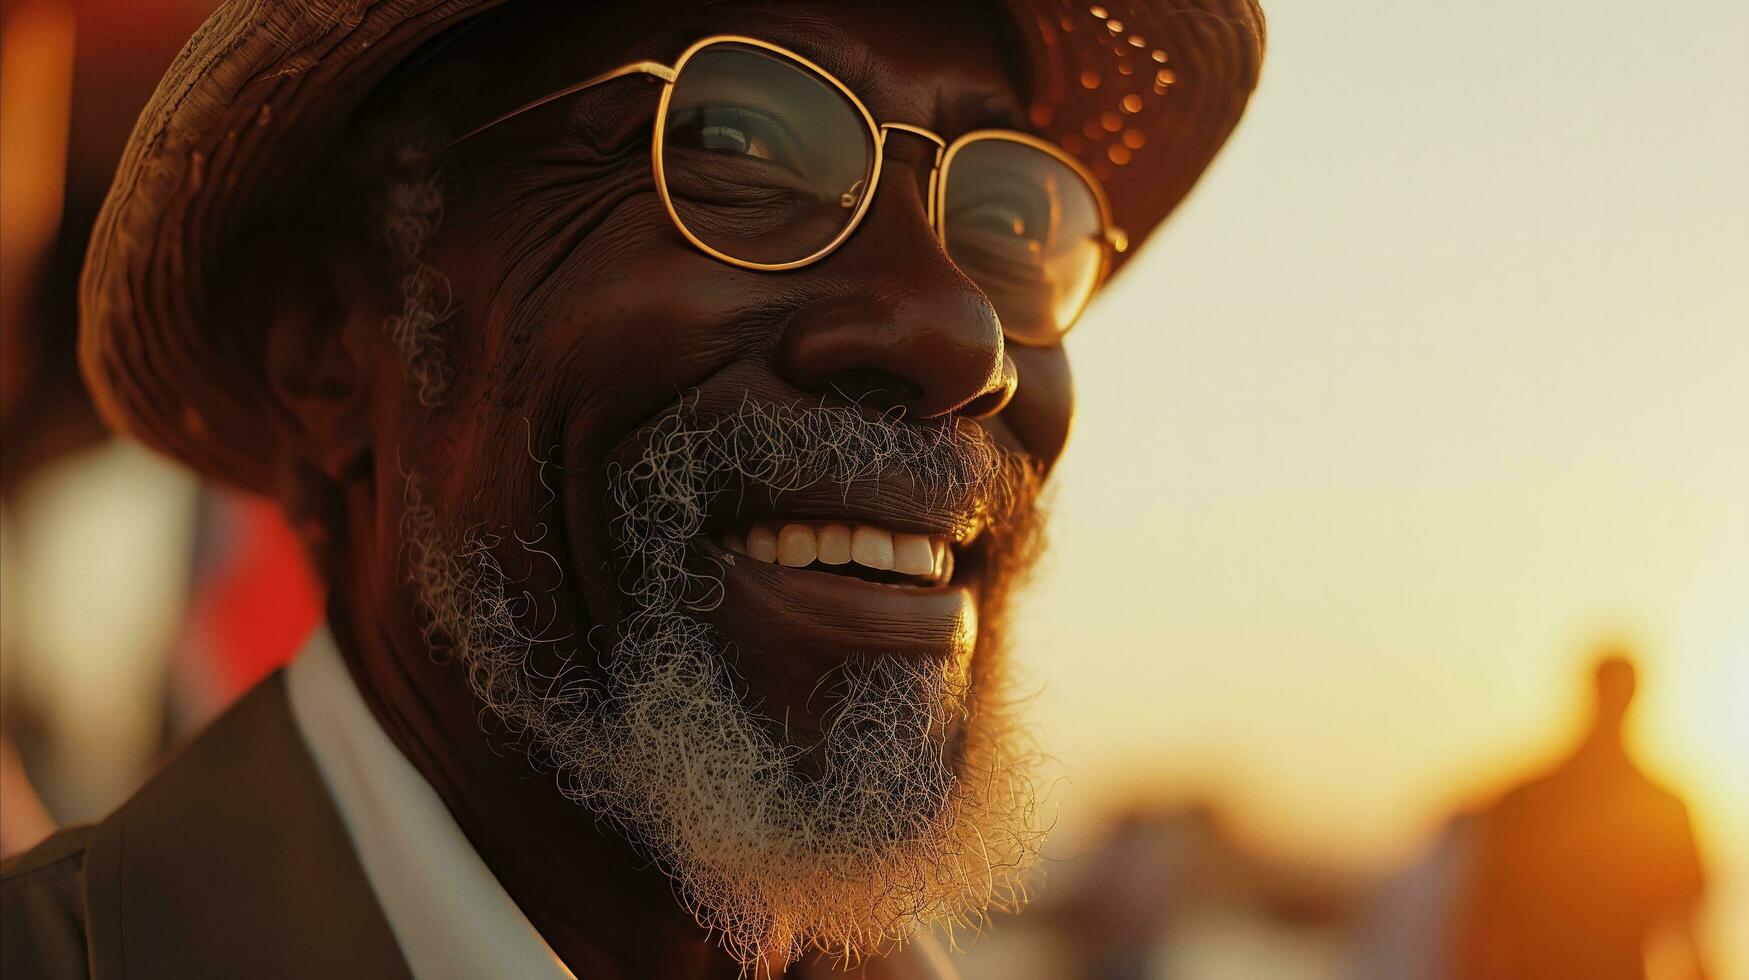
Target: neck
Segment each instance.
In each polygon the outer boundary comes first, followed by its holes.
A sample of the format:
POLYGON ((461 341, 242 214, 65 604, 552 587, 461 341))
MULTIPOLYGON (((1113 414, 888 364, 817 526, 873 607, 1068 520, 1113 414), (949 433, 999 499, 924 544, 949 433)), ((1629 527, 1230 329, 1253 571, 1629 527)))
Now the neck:
POLYGON ((1606 759, 1613 760, 1626 757, 1627 754, 1624 737, 1619 720, 1597 719, 1586 733, 1579 746, 1578 751, 1580 755, 1598 759, 1606 759))
POLYGON ((377 594, 364 577, 333 577, 329 626, 367 705, 388 736, 434 788, 475 850, 558 956, 579 977, 685 980, 740 976, 740 969, 677 904, 668 878, 618 836, 598 826, 590 812, 561 795, 551 774, 536 772, 520 746, 482 728, 483 713, 457 665, 431 657, 404 593, 377 594))

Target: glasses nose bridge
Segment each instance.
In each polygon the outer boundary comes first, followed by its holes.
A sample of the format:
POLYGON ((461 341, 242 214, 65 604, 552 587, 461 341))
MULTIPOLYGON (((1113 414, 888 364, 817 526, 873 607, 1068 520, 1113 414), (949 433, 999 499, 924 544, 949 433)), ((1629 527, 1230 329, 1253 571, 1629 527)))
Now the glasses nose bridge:
POLYGON ((878 126, 881 148, 884 154, 887 137, 894 131, 909 133, 930 142, 934 147, 934 154, 927 188, 926 201, 927 216, 932 228, 937 225, 937 212, 941 167, 947 145, 946 140, 938 134, 923 127, 902 123, 883 123, 878 126))

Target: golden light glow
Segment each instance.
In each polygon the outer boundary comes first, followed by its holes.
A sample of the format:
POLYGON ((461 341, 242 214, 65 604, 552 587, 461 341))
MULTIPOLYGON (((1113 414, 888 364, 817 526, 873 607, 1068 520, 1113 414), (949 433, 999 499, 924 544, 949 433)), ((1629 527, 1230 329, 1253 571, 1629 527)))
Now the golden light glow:
POLYGON ((1069 343, 1079 401, 1076 434, 1059 472, 1050 557, 1024 618, 1018 659, 1043 685, 1044 737, 1070 777, 1059 793, 1065 825, 1112 787, 1148 780, 1180 794, 1214 796, 1266 842, 1381 869, 1411 859, 1447 815, 1566 751, 1584 714, 1583 675, 1594 642, 1623 634, 1638 644, 1644 681, 1632 742, 1646 766, 1688 799, 1715 881, 1709 941, 1717 978, 1749 977, 1749 719, 1749 300, 1740 271, 1749 260, 1749 126, 1740 54, 1749 41, 1749 5, 1694 4, 1680 18, 1645 16, 1625 0, 1601 0, 1576 19, 1562 6, 1371 2, 1271 7, 1269 66, 1250 113, 1191 199, 1095 304, 1069 343), (1624 81, 1617 53, 1632 49, 1639 69, 1624 81))
POLYGON ((55 0, 32 0, 8 7, 0 35, 0 173, 5 175, 0 184, 0 316, 12 319, 22 298, 18 285, 31 280, 31 269, 51 244, 61 216, 71 96, 75 23, 71 7, 55 0))

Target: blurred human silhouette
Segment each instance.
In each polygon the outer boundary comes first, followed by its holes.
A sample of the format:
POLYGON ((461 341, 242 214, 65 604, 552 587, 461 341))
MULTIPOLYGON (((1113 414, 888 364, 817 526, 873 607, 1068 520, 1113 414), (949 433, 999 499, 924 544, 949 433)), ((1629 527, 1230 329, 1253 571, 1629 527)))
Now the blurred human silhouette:
POLYGON ((1316 965, 1334 959, 1358 911, 1367 880, 1340 867, 1279 852, 1261 845, 1236 826, 1216 799, 1165 800, 1144 793, 1111 813, 1106 830, 1075 858, 1056 869, 1040 903, 1029 910, 1022 926, 1051 930, 1051 954, 1018 966, 1004 965, 979 975, 1058 980, 1174 980, 1193 977, 1298 977, 1321 974, 1316 965))
POLYGON ((1459 980, 1564 980, 1626 980, 1647 977, 1647 948, 1666 937, 1686 946, 1690 977, 1706 976, 1690 927, 1705 885, 1684 802, 1648 778, 1629 757, 1622 729, 1637 687, 1636 670, 1625 652, 1610 650, 1596 663, 1594 717, 1576 749, 1550 770, 1508 791, 1477 819, 1473 869, 1454 935, 1452 975, 1459 980))

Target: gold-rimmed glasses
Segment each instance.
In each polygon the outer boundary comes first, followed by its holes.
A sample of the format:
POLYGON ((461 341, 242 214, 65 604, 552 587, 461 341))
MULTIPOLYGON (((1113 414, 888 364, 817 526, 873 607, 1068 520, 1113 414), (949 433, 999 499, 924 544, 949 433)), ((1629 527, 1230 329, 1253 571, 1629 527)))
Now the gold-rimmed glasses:
POLYGON ((894 132, 910 133, 933 144, 934 160, 926 193, 929 219, 950 259, 987 295, 1011 341, 1029 346, 1056 345, 1078 318, 1128 241, 1115 225, 1104 189, 1084 165, 1054 144, 1028 133, 1003 129, 973 129, 950 142, 930 130, 904 123, 878 123, 847 85, 807 58, 769 42, 739 35, 715 35, 691 44, 672 66, 644 60, 603 73, 509 111, 451 141, 451 147, 522 113, 612 80, 632 76, 652 77, 663 85, 653 127, 652 161, 658 194, 674 225, 691 244, 716 259, 743 268, 773 272, 804 267, 827 257, 851 236, 870 207, 880 179, 886 139, 894 132))

